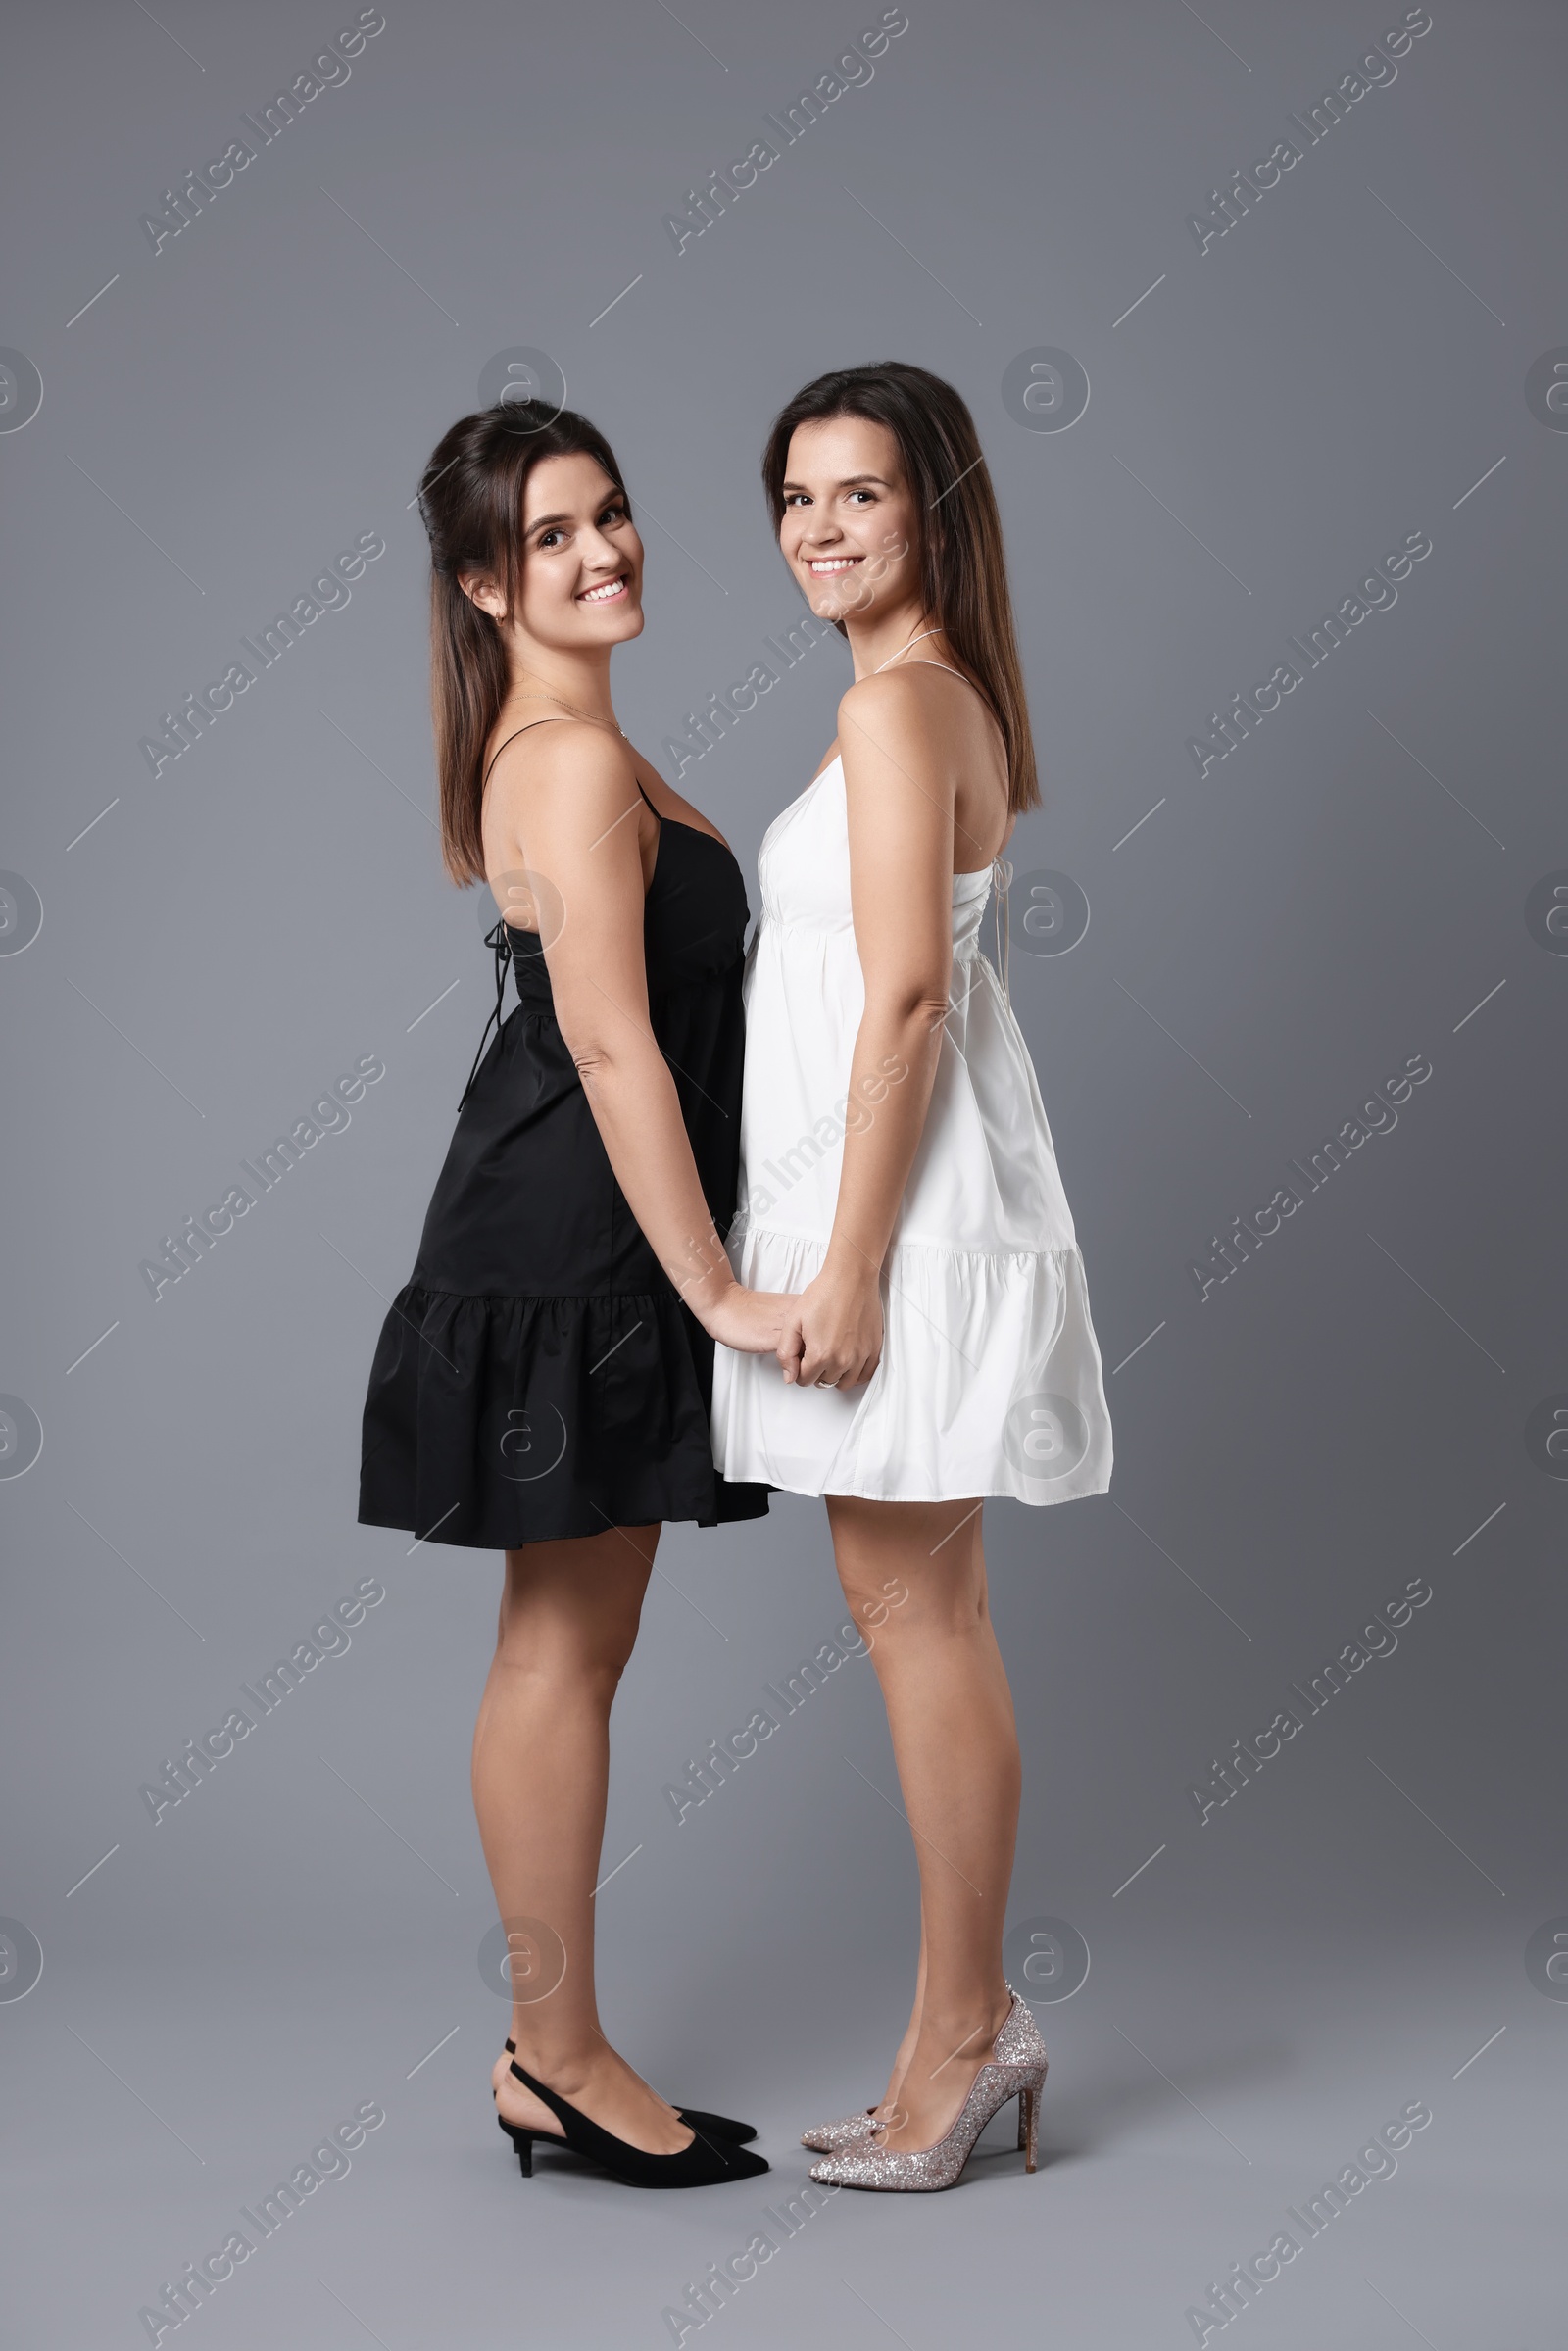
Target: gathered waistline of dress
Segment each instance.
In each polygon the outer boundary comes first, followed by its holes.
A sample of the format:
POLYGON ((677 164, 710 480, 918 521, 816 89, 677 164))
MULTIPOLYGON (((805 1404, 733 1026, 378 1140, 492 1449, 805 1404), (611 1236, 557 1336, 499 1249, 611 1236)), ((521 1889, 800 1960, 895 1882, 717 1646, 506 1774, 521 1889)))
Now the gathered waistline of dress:
MULTIPOLYGON (((856 944, 853 919, 841 916, 814 916, 792 913, 786 920, 764 904, 753 941, 754 950, 765 932, 774 932, 785 937, 805 931, 845 939, 853 948, 856 944)), ((954 960, 967 962, 984 957, 978 925, 973 935, 954 942, 954 960)))
MULTIPOLYGON (((890 1243, 883 1270, 891 1259, 913 1257, 998 1264, 1016 1263, 1032 1264, 1042 1260, 1083 1259, 1079 1240, 1043 1247, 1020 1245, 1014 1247, 975 1248, 915 1238, 896 1238, 890 1243)), ((739 1213, 725 1246, 736 1249, 753 1241, 776 1241, 825 1253, 831 1244, 829 1236, 763 1222, 742 1224, 739 1213)))
POLYGON ((477 1292, 461 1291, 429 1282, 416 1273, 398 1294, 401 1298, 416 1290, 427 1298, 485 1304, 514 1305, 542 1305, 603 1303, 628 1305, 681 1302, 673 1285, 663 1290, 629 1292, 602 1290, 556 1293, 538 1291, 516 1292, 489 1290, 477 1292))

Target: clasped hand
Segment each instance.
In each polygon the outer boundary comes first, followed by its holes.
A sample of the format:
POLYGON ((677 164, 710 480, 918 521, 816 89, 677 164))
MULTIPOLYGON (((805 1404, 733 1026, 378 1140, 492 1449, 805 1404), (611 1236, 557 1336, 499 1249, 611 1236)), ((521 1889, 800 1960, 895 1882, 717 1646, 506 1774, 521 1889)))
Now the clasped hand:
POLYGON ((885 1323, 876 1271, 863 1265, 843 1269, 829 1262, 800 1296, 787 1298, 783 1332, 776 1352, 787 1384, 850 1389, 870 1379, 881 1357, 885 1323))
POLYGON ((703 1316, 711 1338, 739 1352, 775 1353, 787 1384, 850 1389, 870 1379, 881 1357, 884 1324, 878 1282, 872 1270, 828 1264, 801 1295, 755 1291, 731 1282, 703 1316))

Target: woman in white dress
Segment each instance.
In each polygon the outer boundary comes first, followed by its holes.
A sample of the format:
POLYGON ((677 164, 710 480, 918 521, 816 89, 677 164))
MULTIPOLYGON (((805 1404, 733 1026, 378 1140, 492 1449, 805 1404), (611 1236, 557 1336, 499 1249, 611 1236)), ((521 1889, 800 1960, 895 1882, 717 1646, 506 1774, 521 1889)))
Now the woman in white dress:
MULTIPOLYGON (((1045 2053, 1031 2015, 1003 1980, 1002 1947, 1021 1775, 1010 1690, 988 1612, 981 1522, 987 1494, 1043 1504, 1106 1491, 1112 1438, 1082 1263, 1035 1075, 1000 973, 981 953, 981 924, 1016 816, 1040 802, 995 500, 969 412, 954 388, 922 369, 895 362, 824 375, 788 403, 771 432, 762 469, 781 550, 810 606, 846 635, 856 665, 826 763, 765 835, 760 859, 762 910, 749 958, 741 1187, 729 1247, 739 1278, 760 1291, 798 1293, 778 1361, 717 1349, 712 1414, 715 1459, 724 1476, 825 1497, 838 1569, 850 1605, 868 1626, 920 1871, 922 1937, 913 2010, 882 2103, 804 2134, 823 2154, 813 2178, 873 2188, 952 2185, 987 2119, 1014 2095, 1030 2169, 1045 2053)), ((1004 896, 997 928, 1005 972, 1004 896)))

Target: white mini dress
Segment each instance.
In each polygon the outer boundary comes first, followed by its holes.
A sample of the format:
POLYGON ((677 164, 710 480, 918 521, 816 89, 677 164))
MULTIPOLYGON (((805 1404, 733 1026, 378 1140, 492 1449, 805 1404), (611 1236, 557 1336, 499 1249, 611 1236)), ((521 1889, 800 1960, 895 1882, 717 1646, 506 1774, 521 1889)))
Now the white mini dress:
MULTIPOLYGON (((883 1268, 884 1349, 871 1381, 850 1390, 786 1385, 775 1358, 716 1347, 712 1406, 714 1463, 727 1480, 763 1482, 788 1492, 927 1501, 1004 1494, 1040 1505, 1105 1492, 1112 1469, 1111 1429, 1082 1259, 1034 1069, 1001 979, 980 951, 980 927, 998 867, 953 877, 953 975, 931 1102, 883 1268)), ((747 958, 744 989, 747 1024, 738 1207, 727 1245, 738 1278, 757 1290, 801 1293, 821 1268, 835 1218, 854 1047, 865 998, 852 916, 845 777, 838 757, 768 828, 759 857, 762 911, 747 958)))

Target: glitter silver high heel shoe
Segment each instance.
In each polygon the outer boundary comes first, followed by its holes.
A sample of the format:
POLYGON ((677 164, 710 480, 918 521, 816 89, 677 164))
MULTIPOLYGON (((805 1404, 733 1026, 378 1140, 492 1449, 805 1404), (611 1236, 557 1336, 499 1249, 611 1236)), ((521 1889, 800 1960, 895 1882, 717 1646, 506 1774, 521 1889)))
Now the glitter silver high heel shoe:
POLYGON ((1047 2051, 1031 2012, 1008 1984, 1012 2007, 994 2042, 991 2058, 980 2067, 966 2101, 946 2135, 928 2149, 895 2151, 881 2144, 874 2130, 812 2165, 809 2178, 825 2184, 886 2190, 926 2191, 948 2188, 957 2181, 985 2126, 1011 2097, 1019 2098, 1019 2147, 1025 2154, 1025 2171, 1036 2171, 1038 2100, 1047 2073, 1047 2051))
POLYGON ((801 2134, 801 2143, 813 2151, 825 2154, 834 2152, 868 2135, 874 2128, 875 2108, 869 2108, 809 2129, 801 2134))

